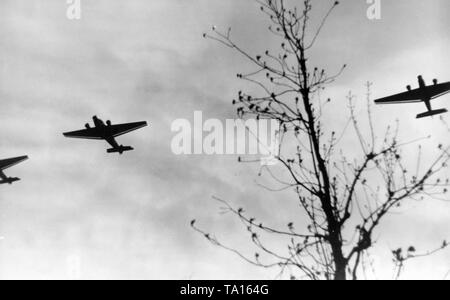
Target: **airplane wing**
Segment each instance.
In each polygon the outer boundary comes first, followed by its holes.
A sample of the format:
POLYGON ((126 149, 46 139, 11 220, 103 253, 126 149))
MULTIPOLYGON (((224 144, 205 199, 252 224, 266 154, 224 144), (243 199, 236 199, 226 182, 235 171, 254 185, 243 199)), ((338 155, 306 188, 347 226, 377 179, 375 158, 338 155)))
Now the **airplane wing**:
MULTIPOLYGON (((107 127, 107 134, 109 134, 113 137, 117 137, 138 129, 142 128, 147 126, 147 122, 135 122, 137 123, 132 123, 112 125, 107 127)), ((64 136, 68 138, 74 138, 85 139, 100 140, 104 139, 105 131, 97 128, 91 128, 87 129, 64 133, 64 136)))
POLYGON ((148 126, 147 122, 135 122, 137 123, 118 124, 109 126, 109 132, 113 137, 117 137, 128 133, 139 129, 148 126))
POLYGON ((431 97, 433 99, 440 97, 450 92, 450 82, 446 82, 448 83, 444 83, 431 86, 428 87, 428 93, 431 97))
POLYGON ((382 98, 375 100, 376 105, 377 104, 394 104, 411 103, 422 102, 423 94, 422 96, 422 92, 420 89, 416 89, 410 91, 383 98, 382 98))
POLYGON ((91 139, 96 140, 102 140, 103 138, 103 133, 102 131, 97 129, 98 128, 89 128, 91 129, 87 129, 76 131, 64 133, 63 135, 68 138, 91 139))
POLYGON ((16 165, 28 159, 28 156, 20 156, 22 157, 13 158, 2 160, 0 160, 0 170, 4 170, 16 165))

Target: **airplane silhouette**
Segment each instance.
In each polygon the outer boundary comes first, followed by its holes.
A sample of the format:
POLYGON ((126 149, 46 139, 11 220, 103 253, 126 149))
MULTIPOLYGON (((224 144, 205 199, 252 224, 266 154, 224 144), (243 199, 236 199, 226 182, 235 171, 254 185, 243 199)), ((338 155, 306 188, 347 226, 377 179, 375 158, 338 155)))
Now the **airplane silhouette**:
POLYGON ((434 85, 427 86, 422 76, 418 76, 419 88, 412 90, 410 85, 406 86, 408 91, 403 93, 375 100, 375 104, 398 104, 411 103, 424 102, 428 110, 427 112, 416 115, 418 119, 420 118, 429 117, 440 114, 447 113, 448 111, 447 109, 443 109, 433 110, 431 106, 431 101, 444 95, 450 92, 450 82, 439 84, 437 79, 433 80, 434 85))
POLYGON ((20 157, 12 158, 1 160, 0 161, 0 175, 1 181, 0 179, 0 184, 11 184, 20 180, 20 178, 7 177, 4 173, 3 171, 20 163, 28 159, 28 156, 22 156, 20 157))
POLYGON ((89 123, 85 124, 86 129, 77 131, 64 133, 63 135, 68 138, 88 139, 97 140, 104 140, 108 142, 113 148, 107 150, 107 153, 117 153, 122 154, 127 151, 131 151, 135 149, 129 146, 119 145, 115 138, 117 137, 147 126, 147 122, 140 122, 123 124, 113 125, 109 120, 105 123, 100 119, 96 115, 93 118, 95 128, 90 127, 89 123))

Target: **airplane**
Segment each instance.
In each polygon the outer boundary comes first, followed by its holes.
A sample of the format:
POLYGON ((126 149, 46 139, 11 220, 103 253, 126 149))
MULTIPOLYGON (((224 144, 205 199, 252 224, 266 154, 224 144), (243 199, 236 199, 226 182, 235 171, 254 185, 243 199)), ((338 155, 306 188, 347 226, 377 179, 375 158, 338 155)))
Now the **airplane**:
POLYGON ((447 109, 443 109, 433 110, 431 106, 431 101, 444 95, 450 92, 450 82, 439 84, 437 79, 433 80, 433 85, 427 86, 422 76, 418 76, 419 88, 412 90, 410 85, 406 86, 408 91, 403 93, 375 100, 375 104, 398 104, 411 103, 424 102, 428 110, 427 112, 423 113, 417 115, 417 119, 428 117, 445 113, 449 112, 447 109))
POLYGON ((22 156, 20 157, 12 158, 1 160, 0 161, 0 175, 1 181, 0 179, 0 184, 11 184, 20 180, 22 180, 19 178, 7 177, 4 173, 3 171, 20 163, 28 159, 28 156, 22 156))
POLYGON ((134 147, 119 145, 115 138, 117 137, 147 126, 147 122, 139 122, 123 124, 112 125, 111 121, 107 120, 106 124, 100 119, 96 116, 94 116, 93 119, 95 127, 91 127, 88 122, 85 126, 86 129, 77 131, 64 133, 63 135, 68 138, 90 139, 95 140, 104 140, 108 142, 113 148, 107 150, 107 153, 118 153, 122 155, 125 152, 134 150, 134 147))

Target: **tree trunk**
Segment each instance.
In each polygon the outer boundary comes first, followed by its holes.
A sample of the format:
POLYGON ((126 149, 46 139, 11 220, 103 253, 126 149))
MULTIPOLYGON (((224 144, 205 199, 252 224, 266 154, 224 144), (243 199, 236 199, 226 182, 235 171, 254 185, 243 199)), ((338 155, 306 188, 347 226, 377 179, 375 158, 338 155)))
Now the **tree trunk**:
POLYGON ((315 128, 315 120, 310 101, 309 93, 310 93, 307 80, 307 71, 306 60, 304 56, 304 52, 302 52, 300 63, 302 73, 304 78, 302 95, 305 109, 308 118, 309 128, 309 133, 312 144, 312 154, 317 165, 318 175, 322 182, 318 184, 321 186, 320 197, 320 201, 328 223, 329 243, 331 245, 335 268, 334 280, 346 280, 346 272, 347 262, 344 256, 342 248, 343 245, 341 237, 341 227, 335 214, 335 210, 332 205, 331 188, 330 180, 327 167, 320 151, 320 142, 318 134, 315 128))
POLYGON ((347 280, 346 273, 346 264, 344 263, 338 263, 336 260, 335 267, 336 265, 335 278, 333 278, 337 281, 342 281, 347 280))
POLYGON ((346 260, 344 257, 342 250, 342 243, 340 239, 340 237, 337 241, 333 241, 330 237, 330 241, 334 260, 335 268, 334 280, 346 280, 347 278, 346 270, 347 264, 346 260))

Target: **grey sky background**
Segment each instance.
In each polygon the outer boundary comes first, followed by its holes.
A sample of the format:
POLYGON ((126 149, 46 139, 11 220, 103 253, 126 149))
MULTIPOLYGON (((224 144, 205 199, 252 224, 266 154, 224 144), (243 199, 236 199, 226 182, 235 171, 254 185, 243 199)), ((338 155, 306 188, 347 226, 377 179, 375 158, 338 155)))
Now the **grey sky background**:
MULTIPOLYGON (((256 185, 267 180, 257 177, 258 166, 238 164, 235 156, 176 156, 171 153, 171 123, 178 118, 192 119, 194 110, 202 110, 205 118, 235 118, 235 111, 230 102, 239 90, 248 87, 234 77, 236 73, 252 69, 243 59, 228 49, 201 37, 213 25, 223 28, 232 27, 234 38, 255 55, 279 43, 267 34, 267 20, 252 0, 151 0, 82 0, 83 15, 81 21, 69 21, 66 17, 67 3, 59 0, 2 0, 0 4, 0 82, 1 158, 28 154, 31 160, 7 172, 24 180, 14 185, 0 188, 0 266, 0 278, 70 278, 71 258, 79 257, 82 278, 147 279, 271 279, 275 274, 249 266, 233 255, 211 246, 189 228, 189 221, 195 217, 202 227, 211 229, 228 244, 245 247, 247 238, 238 222, 217 213, 219 205, 210 198, 214 195, 226 199, 253 212, 260 220, 270 218, 274 224, 284 224, 295 199, 292 194, 269 194, 256 185), (106 143, 63 139, 62 132, 81 128, 95 114, 114 123, 147 120, 151 126, 119 139, 122 144, 135 146, 136 150, 121 157, 105 153, 106 143)), ((367 4, 363 1, 343 1, 324 30, 310 61, 333 72, 345 63, 350 67, 325 93, 334 99, 327 119, 338 127, 345 125, 348 114, 345 97, 350 90, 358 97, 358 105, 362 118, 365 107, 365 81, 373 81, 373 98, 404 91, 407 84, 417 86, 417 75, 422 74, 429 83, 434 77, 444 81, 450 80, 448 49, 450 21, 443 16, 450 8, 448 0, 419 1, 415 0, 382 1, 382 19, 373 23, 366 18, 367 4)), ((449 238, 450 203, 428 200, 412 203, 391 217, 380 230, 377 251, 372 254, 379 278, 390 278, 392 270, 390 249, 417 245, 418 250, 429 250, 449 238)), ((381 131, 399 118, 404 141, 433 134, 424 144, 426 151, 433 151, 439 143, 449 143, 449 133, 438 118, 416 121, 414 116, 426 109, 419 105, 374 107, 374 120, 381 131)), ((443 278, 450 269, 450 252, 446 251, 432 257, 410 263, 404 278, 443 278)), ((327 10, 329 1, 314 1, 316 14, 321 15, 327 10)), ((432 103, 436 108, 447 107, 450 96, 432 103)))

